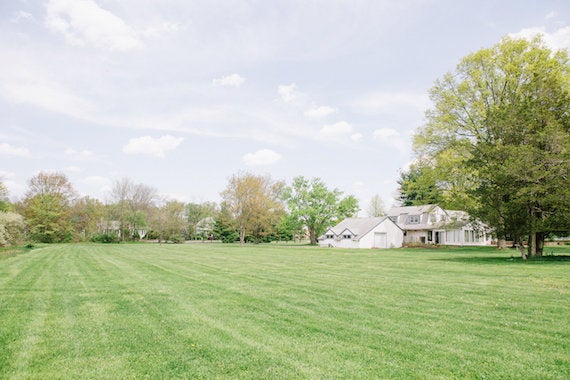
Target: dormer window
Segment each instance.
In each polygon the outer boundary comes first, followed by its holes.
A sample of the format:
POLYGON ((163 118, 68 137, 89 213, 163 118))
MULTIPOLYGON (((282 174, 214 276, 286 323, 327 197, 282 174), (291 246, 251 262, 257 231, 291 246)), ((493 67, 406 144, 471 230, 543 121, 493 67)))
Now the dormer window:
POLYGON ((334 239, 334 235, 332 234, 328 234, 324 236, 328 239, 334 239))
POLYGON ((342 235, 343 239, 351 239, 352 237, 352 235, 348 234, 344 234, 342 235))
POLYGON ((408 216, 408 224, 419 224, 420 222, 420 215, 412 215, 408 216))

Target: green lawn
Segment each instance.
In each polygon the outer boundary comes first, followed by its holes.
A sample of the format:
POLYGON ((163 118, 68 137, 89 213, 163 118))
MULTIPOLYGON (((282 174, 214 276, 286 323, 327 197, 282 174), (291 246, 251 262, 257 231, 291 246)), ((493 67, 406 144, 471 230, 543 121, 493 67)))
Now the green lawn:
MULTIPOLYGON (((408 250, 348 250, 266 245, 245 247, 211 244, 163 245, 143 244, 112 245, 54 245, 23 252, 0 260, 0 378, 313 378, 472 378, 561 379, 570 377, 570 261, 552 260, 522 263, 515 252, 490 249, 408 250)), ((546 250, 561 255, 570 255, 569 247, 546 250)))

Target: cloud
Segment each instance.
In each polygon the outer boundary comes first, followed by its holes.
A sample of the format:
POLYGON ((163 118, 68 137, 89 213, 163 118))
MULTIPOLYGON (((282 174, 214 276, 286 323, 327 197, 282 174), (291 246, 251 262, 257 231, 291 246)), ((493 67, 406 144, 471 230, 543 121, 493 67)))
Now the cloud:
POLYGON ((545 19, 550 19, 554 18, 558 16, 558 13, 556 11, 552 11, 548 13, 545 17, 545 19))
POLYGON ((33 15, 30 13, 23 11, 19 10, 21 11, 16 12, 10 22, 14 23, 18 23, 23 20, 28 21, 33 21, 34 19, 33 15))
POLYGON ((7 143, 0 143, 0 154, 5 155, 11 156, 22 157, 26 158, 31 157, 31 155, 29 149, 22 147, 15 147, 7 143))
POLYGON ((166 135, 159 138, 154 138, 150 136, 145 136, 137 138, 133 138, 129 140, 128 144, 123 147, 123 152, 129 154, 145 154, 163 158, 165 157, 165 152, 176 149, 180 143, 185 139, 183 138, 177 138, 170 135, 166 135))
POLYGON ((122 19, 110 12, 100 7, 92 0, 75 1, 71 0, 51 0, 46 5, 47 13, 45 21, 47 27, 54 31, 61 33, 69 44, 76 46, 83 46, 91 44, 95 47, 118 51, 124 51, 141 48, 143 44, 134 30, 125 23, 122 19))
POLYGON ((69 148, 64 151, 65 155, 72 159, 81 161, 90 160, 94 159, 95 157, 94 153, 91 151, 87 150, 83 150, 79 151, 69 148))
POLYGON ((362 96, 355 101, 352 105, 358 112, 373 114, 380 113, 391 113, 398 112, 398 110, 411 110, 414 112, 423 112, 430 107, 429 97, 426 93, 400 92, 376 91, 362 96))
POLYGON ((237 74, 230 74, 232 75, 225 76, 221 78, 213 79, 212 84, 216 86, 238 87, 239 87, 245 82, 245 78, 237 74))
POLYGON ((275 163, 280 160, 282 156, 272 150, 268 149, 262 149, 254 153, 250 153, 243 155, 242 159, 245 165, 250 166, 264 166, 271 165, 275 163))
POLYGON ((287 85, 282 85, 278 86, 278 93, 281 98, 285 103, 289 104, 293 104, 297 102, 304 95, 298 91, 297 87, 298 86, 294 83, 287 85))
POLYGON ((568 27, 563 27, 551 33, 547 32, 545 27, 535 27, 523 29, 516 33, 512 33, 508 35, 512 38, 521 38, 525 39, 530 40, 539 34, 543 36, 543 40, 550 48, 558 50, 565 49, 570 49, 570 26, 566 26, 568 27))
POLYGON ((374 139, 380 141, 382 144, 394 147, 395 148, 402 152, 407 152, 410 145, 406 139, 396 130, 392 128, 381 128, 374 130, 373 135, 374 139))
POLYGON ((382 128, 380 129, 376 129, 373 133, 374 138, 377 139, 384 139, 395 138, 400 137, 400 133, 396 130, 391 128, 382 128))
POLYGON ((345 121, 341 121, 336 123, 323 126, 319 131, 318 136, 320 139, 327 140, 342 142, 349 140, 356 142, 362 139, 363 135, 359 133, 354 132, 352 125, 345 121))
POLYGON ((89 119, 95 108, 92 103, 77 95, 61 84, 48 78, 50 74, 25 64, 18 66, 13 65, 5 72, 0 72, 0 96, 10 101, 17 103, 30 104, 54 112, 56 112, 82 119, 89 119))
POLYGON ((319 107, 314 107, 305 111, 304 110, 304 115, 309 118, 314 119, 321 119, 332 114, 336 112, 336 109, 331 107, 325 106, 317 106, 319 107))

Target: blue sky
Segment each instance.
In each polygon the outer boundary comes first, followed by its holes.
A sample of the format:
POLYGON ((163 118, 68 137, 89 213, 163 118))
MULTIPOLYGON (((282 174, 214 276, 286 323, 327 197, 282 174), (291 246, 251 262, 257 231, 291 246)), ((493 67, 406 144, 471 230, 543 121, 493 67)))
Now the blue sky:
POLYGON ((428 91, 436 79, 454 68, 462 57, 481 48, 491 46, 507 35, 530 36, 540 31, 553 48, 570 48, 570 3, 566 1, 333 1, 322 1, 58 0, 48 1, 0 1, 0 177, 14 200, 23 196, 29 179, 41 170, 64 172, 80 193, 105 200, 114 181, 125 177, 155 187, 163 198, 189 202, 218 201, 230 175, 241 172, 264 174, 289 182, 294 176, 321 177, 328 185, 359 197, 363 211, 372 196, 379 193, 387 207, 392 205, 399 172, 412 162, 411 135, 423 123, 425 110, 430 107, 428 91))

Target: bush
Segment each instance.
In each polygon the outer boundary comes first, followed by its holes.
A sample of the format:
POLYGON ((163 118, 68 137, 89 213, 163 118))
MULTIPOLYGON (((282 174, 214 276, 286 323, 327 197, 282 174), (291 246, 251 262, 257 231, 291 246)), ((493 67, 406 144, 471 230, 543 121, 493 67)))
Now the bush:
POLYGON ((179 244, 184 243, 185 241, 185 237, 179 234, 173 234, 175 235, 171 235, 167 240, 172 243, 179 244))
POLYGON ((101 243, 118 243, 119 241, 117 234, 113 233, 100 233, 92 236, 91 240, 92 242, 101 243))

